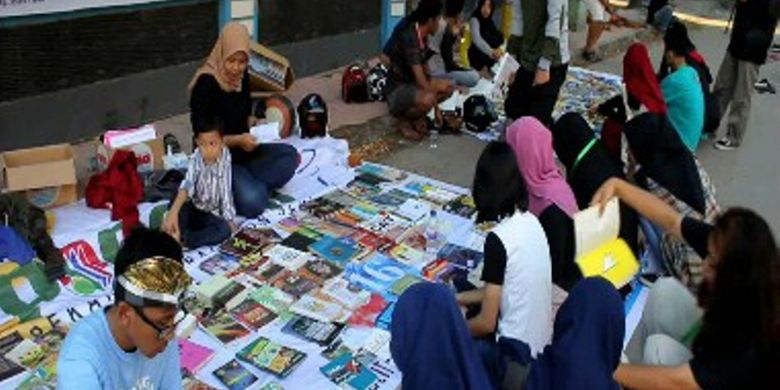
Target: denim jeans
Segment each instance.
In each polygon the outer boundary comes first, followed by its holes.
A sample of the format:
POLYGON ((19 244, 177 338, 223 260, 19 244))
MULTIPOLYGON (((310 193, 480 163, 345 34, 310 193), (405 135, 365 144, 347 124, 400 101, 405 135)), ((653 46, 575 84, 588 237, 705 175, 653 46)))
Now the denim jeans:
POLYGON ((433 77, 448 79, 452 81, 456 86, 460 86, 464 87, 471 88, 477 85, 481 77, 479 73, 475 70, 472 69, 468 70, 456 71, 437 73, 439 74, 432 74, 433 77))
POLYGON ((281 187, 289 181, 294 174, 298 164, 298 153, 294 147, 286 144, 262 144, 255 149, 247 160, 239 162, 234 162, 232 171, 234 203, 238 214, 248 218, 253 218, 263 213, 268 203, 270 192, 281 187))
POLYGON ((179 226, 181 234, 181 238, 185 247, 192 249, 207 246, 216 245, 227 239, 231 235, 231 231, 228 221, 211 213, 197 209, 191 201, 187 201, 182 207, 179 212, 179 226))

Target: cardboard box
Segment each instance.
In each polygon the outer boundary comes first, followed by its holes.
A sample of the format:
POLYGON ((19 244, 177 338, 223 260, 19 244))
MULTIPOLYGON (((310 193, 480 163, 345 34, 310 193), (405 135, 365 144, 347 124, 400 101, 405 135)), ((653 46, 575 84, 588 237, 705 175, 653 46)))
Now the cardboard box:
POLYGON ((0 164, 3 168, 5 185, 4 192, 14 192, 23 193, 35 205, 42 208, 49 208, 71 203, 77 201, 76 174, 73 149, 67 144, 17 150, 0 154, 0 164))
POLYGON ((260 44, 253 42, 250 48, 249 74, 250 80, 250 89, 254 96, 269 92, 283 92, 289 89, 295 79, 293 70, 288 59, 283 56, 260 44))
MULTIPOLYGON (((165 153, 163 140, 159 137, 155 139, 132 145, 127 147, 119 148, 125 150, 132 150, 136 156, 139 172, 150 172, 156 170, 160 170, 164 168, 163 160, 165 153)), ((95 142, 97 153, 96 158, 98 171, 101 172, 107 168, 116 150, 118 150, 105 145, 99 137, 95 142)))

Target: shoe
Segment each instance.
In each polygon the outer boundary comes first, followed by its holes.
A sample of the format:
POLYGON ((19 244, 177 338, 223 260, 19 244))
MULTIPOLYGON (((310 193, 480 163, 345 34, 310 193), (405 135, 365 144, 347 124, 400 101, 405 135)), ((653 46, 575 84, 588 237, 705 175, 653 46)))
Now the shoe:
POLYGON ((757 91, 760 94, 765 93, 774 94, 777 92, 776 91, 772 84, 765 78, 755 83, 754 82, 754 87, 757 91))
POLYGON ((770 52, 772 53, 780 53, 780 43, 775 43, 771 45, 770 52))
POLYGON ((736 149, 739 145, 734 141, 727 137, 724 137, 714 143, 714 147, 719 150, 727 151, 736 149))
POLYGON ((396 127, 404 138, 411 141, 417 142, 421 141, 424 137, 422 134, 415 130, 414 126, 409 122, 404 120, 400 120, 396 123, 396 127))

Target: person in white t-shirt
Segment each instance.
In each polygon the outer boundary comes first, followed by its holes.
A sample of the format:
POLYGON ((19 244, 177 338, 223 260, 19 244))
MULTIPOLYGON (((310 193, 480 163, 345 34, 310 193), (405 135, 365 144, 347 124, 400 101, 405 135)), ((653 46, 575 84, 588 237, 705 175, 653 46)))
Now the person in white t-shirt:
POLYGON ((478 213, 477 222, 498 222, 486 238, 484 249, 485 257, 482 279, 485 283, 484 287, 459 293, 457 298, 460 305, 465 307, 480 305, 479 313, 468 320, 469 329, 473 337, 478 339, 478 346, 486 368, 494 385, 509 384, 514 388, 520 388, 531 360, 550 342, 552 325, 551 296, 552 289, 550 252, 544 230, 536 217, 528 211, 528 195, 523 178, 518 169, 514 153, 508 144, 501 142, 492 142, 487 146, 478 160, 473 187, 473 195, 478 213))

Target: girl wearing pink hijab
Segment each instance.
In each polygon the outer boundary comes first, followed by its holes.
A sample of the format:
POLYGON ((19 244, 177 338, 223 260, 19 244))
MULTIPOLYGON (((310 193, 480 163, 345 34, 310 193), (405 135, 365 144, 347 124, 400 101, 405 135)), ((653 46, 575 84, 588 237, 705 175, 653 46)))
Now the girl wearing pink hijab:
POLYGON ((567 290, 583 277, 574 261, 575 246, 574 227, 572 217, 578 208, 573 192, 556 164, 553 156, 552 133, 535 117, 522 117, 511 124, 507 129, 506 140, 515 153, 519 170, 524 178, 529 194, 529 211, 539 218, 548 240, 552 264, 553 282, 567 290))

